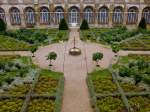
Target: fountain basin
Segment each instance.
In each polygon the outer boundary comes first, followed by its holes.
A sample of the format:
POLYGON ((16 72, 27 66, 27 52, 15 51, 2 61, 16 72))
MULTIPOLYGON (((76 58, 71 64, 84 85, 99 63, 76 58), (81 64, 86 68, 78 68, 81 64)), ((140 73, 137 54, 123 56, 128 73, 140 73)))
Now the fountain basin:
POLYGON ((69 51, 69 54, 75 56, 82 54, 81 53, 81 49, 79 48, 73 47, 75 48, 71 48, 69 51))

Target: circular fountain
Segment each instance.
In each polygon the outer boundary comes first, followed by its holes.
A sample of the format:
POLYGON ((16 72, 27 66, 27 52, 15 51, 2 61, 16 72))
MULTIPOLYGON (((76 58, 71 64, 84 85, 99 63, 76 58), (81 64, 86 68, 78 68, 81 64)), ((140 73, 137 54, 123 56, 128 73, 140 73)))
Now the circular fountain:
POLYGON ((69 51, 69 54, 73 56, 76 56, 81 54, 81 49, 76 47, 76 43, 75 38, 74 36, 74 44, 73 49, 72 47, 69 51))

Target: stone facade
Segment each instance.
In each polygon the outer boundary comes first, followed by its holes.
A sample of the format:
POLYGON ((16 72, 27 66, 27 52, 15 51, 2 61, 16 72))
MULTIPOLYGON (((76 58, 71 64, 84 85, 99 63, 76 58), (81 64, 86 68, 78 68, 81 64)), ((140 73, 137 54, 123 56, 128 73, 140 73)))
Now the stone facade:
POLYGON ((0 18, 4 19, 8 26, 8 28, 32 27, 51 27, 58 26, 59 23, 62 18, 66 19, 71 26, 74 22, 74 24, 79 25, 83 19, 86 19, 91 26, 102 27, 111 27, 114 25, 124 25, 128 26, 132 28, 136 27, 143 16, 145 18, 148 25, 149 27, 150 23, 150 4, 149 0, 0 0, 0 18))

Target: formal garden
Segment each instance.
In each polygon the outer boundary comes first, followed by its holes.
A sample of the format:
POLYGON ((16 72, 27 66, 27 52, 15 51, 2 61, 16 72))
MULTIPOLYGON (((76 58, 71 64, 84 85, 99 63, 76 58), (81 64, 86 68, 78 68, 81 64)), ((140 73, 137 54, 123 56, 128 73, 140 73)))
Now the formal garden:
POLYGON ((63 75, 62 73, 55 72, 48 70, 41 69, 32 63, 31 58, 29 57, 23 57, 16 55, 7 55, 3 56, 0 56, 0 108, 0 112, 26 112, 24 111, 33 112, 59 112, 61 108, 62 97, 63 91, 64 80, 63 75))
POLYGON ((150 110, 150 71, 149 73, 150 67, 150 55, 146 55, 128 54, 130 55, 126 56, 119 57, 118 61, 114 64, 108 69, 97 70, 89 74, 87 78, 87 81, 91 98, 91 103, 96 112, 125 112, 129 111, 138 112, 149 112, 150 110))
MULTIPOLYGON (((41 69, 38 65, 41 60, 37 58, 36 54, 35 54, 39 46, 46 46, 51 45, 55 43, 61 43, 68 40, 70 31, 67 24, 64 18, 60 23, 60 24, 58 29, 51 28, 44 29, 28 28, 23 28, 15 30, 6 30, 6 28, 2 29, 0 28, 0 51, 29 51, 33 54, 29 56, 11 55, 0 55, 0 112, 60 112, 62 108, 63 93, 64 89, 64 85, 65 81, 63 73, 57 72, 52 71, 51 67, 53 66, 52 60, 56 60, 56 58, 60 56, 54 50, 50 52, 49 47, 44 49, 47 54, 44 60, 48 69, 41 69), (46 61, 50 61, 49 62, 48 66, 46 61), (35 64, 37 60, 39 63, 35 64)), ((150 54, 129 54, 125 56, 119 56, 118 53, 120 49, 126 51, 126 50, 141 51, 150 51, 150 31, 144 27, 139 25, 139 28, 134 30, 130 30, 123 26, 119 26, 111 28, 89 28, 87 21, 83 20, 79 31, 80 35, 80 39, 83 41, 96 43, 111 47, 112 52, 109 54, 116 59, 116 63, 110 64, 108 68, 102 68, 99 64, 100 61, 102 61, 106 54, 100 51, 93 53, 92 59, 89 60, 96 63, 95 70, 87 75, 87 82, 90 98, 91 105, 95 112, 150 112, 150 54)), ((65 56, 59 61, 63 61, 63 72, 65 67, 65 61, 71 59, 68 63, 67 67, 73 64, 71 61, 74 60, 75 66, 75 68, 80 67, 75 62, 79 63, 75 59, 82 57, 80 61, 85 59, 87 69, 83 72, 87 73, 88 65, 88 60, 82 55, 84 54, 83 48, 76 47, 76 42, 79 42, 74 38, 70 45, 73 46, 73 51, 77 52, 79 49, 79 53, 71 56, 67 56, 71 54, 69 50, 66 58, 65 56), (76 55, 78 58, 75 58, 76 55)), ((61 47, 65 47, 65 54, 67 47, 61 46, 57 48, 57 51, 61 47)), ((73 82, 78 82, 78 78, 73 82)), ((82 62, 81 67, 85 66, 82 62)), ((110 53, 110 48, 106 48, 109 50, 110 53)), ((86 52, 86 47, 84 49, 86 52)), ((97 47, 97 44, 94 45, 97 47)), ((80 43, 81 45, 84 43, 80 43)))

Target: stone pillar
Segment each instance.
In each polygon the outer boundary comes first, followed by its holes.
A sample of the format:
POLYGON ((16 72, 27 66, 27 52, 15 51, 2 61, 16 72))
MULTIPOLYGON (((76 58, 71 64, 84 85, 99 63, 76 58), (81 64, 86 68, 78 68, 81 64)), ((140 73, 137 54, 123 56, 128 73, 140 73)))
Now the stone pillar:
POLYGON ((93 26, 98 27, 98 12, 97 14, 98 10, 98 5, 96 3, 94 11, 94 23, 95 25, 93 26))
POLYGON ((25 9, 22 8, 21 12, 20 10, 21 18, 21 27, 25 27, 26 26, 25 19, 24 11, 23 10, 25 9))
POLYGON ((80 5, 80 24, 81 24, 83 20, 83 15, 84 17, 83 13, 84 7, 82 2, 84 1, 82 0, 81 0, 80 5))
POLYGON ((12 26, 10 20, 10 16, 9 11, 5 11, 5 17, 7 25, 7 28, 10 29, 11 29, 12 26))
POLYGON ((109 9, 110 9, 109 12, 109 27, 112 27, 113 25, 113 20, 112 22, 113 16, 114 5, 111 5, 109 9))
POLYGON ((123 23, 124 27, 127 23, 128 13, 127 14, 128 10, 128 8, 125 4, 124 10, 123 21, 123 23))
POLYGON ((35 25, 37 27, 39 27, 40 23, 39 18, 39 7, 38 0, 34 0, 34 4, 35 14, 35 22, 36 20, 35 25))
POLYGON ((64 10, 64 17, 68 24, 69 22, 69 15, 68 17, 69 13, 68 9, 69 11, 68 6, 68 1, 66 0, 64 0, 64 5, 65 3, 64 10))
POLYGON ((142 17, 142 6, 140 4, 139 9, 138 18, 137 27, 142 17))

